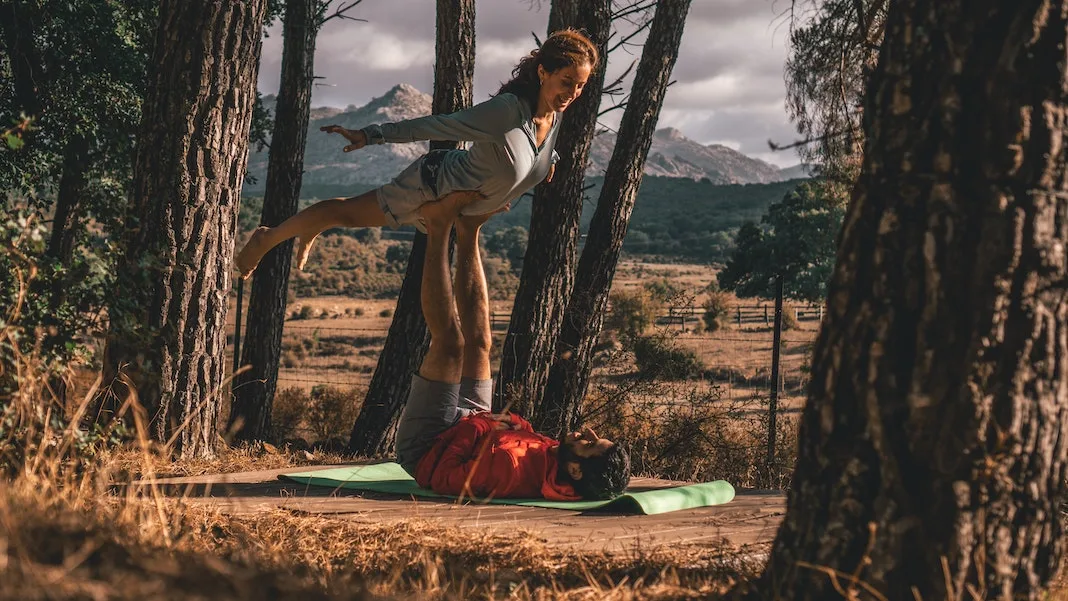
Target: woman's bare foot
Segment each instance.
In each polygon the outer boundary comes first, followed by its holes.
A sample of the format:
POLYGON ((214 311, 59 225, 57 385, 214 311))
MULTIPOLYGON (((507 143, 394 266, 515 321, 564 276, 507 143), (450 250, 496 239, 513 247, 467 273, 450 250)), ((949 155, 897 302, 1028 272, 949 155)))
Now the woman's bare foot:
POLYGON ((270 248, 267 244, 265 237, 271 228, 264 226, 259 226, 252 234, 249 240, 239 252, 235 259, 235 264, 243 280, 248 279, 251 275, 264 255, 270 248))
POLYGON ((437 227, 442 228, 450 226, 457 218, 465 207, 477 200, 484 198, 482 194, 476 191, 458 191, 446 195, 435 201, 422 205, 419 210, 420 215, 428 227, 437 227))

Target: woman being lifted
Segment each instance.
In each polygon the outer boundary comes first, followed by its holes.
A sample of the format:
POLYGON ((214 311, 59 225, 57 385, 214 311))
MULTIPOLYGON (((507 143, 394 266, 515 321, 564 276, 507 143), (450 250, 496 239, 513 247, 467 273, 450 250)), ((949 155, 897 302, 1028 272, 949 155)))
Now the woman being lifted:
POLYGON ((276 227, 259 227, 235 259, 242 277, 248 277, 266 252, 287 239, 299 237, 297 265, 302 270, 316 235, 331 228, 414 225, 420 229, 419 206, 431 201, 466 202, 471 199, 451 192, 470 191, 477 198, 461 210, 466 215, 481 215, 498 211, 543 180, 551 180, 557 156, 554 147, 560 124, 560 113, 578 98, 599 59, 597 48, 585 35, 570 29, 554 33, 537 49, 522 59, 494 97, 471 108, 448 115, 436 115, 351 130, 335 125, 320 128, 324 132, 341 134, 349 143, 344 149, 345 153, 371 144, 404 143, 425 140, 473 142, 468 150, 434 150, 420 157, 389 183, 359 196, 325 200, 308 207, 276 227))

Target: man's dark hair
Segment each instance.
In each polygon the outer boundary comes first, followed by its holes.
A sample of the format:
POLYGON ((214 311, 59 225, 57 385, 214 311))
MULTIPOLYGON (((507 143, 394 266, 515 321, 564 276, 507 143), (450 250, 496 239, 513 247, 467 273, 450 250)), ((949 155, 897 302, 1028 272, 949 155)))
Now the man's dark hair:
POLYGON ((566 444, 561 444, 557 452, 562 474, 566 476, 566 462, 571 461, 577 462, 582 472, 582 478, 578 480, 566 479, 574 488, 577 494, 587 500, 602 500, 611 499, 620 495, 625 491, 630 479, 630 462, 629 453, 618 442, 599 455, 592 457, 577 457, 566 444))

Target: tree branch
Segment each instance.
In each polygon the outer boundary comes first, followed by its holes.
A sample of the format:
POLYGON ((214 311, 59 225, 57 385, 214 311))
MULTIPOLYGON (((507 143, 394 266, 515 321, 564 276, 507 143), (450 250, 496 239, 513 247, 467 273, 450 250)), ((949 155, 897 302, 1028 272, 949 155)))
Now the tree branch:
MULTIPOLYGON (((325 23, 333 19, 349 20, 359 22, 367 22, 367 20, 353 17, 346 14, 349 10, 362 3, 363 0, 353 0, 346 5, 343 1, 340 6, 331 15, 322 17, 317 21, 317 26, 321 28, 325 23)), ((323 7, 324 9, 323 14, 325 14, 325 9, 328 9, 330 2, 326 2, 323 7)))
POLYGON ((640 26, 633 32, 624 37, 613 46, 608 49, 608 53, 612 52, 624 45, 630 40, 649 28, 651 24, 651 19, 640 26))
POLYGON ((777 151, 786 150, 824 141, 846 135, 855 134, 860 130, 854 128, 847 129, 830 132, 816 137, 809 137, 784 145, 780 145, 769 139, 768 142, 769 148, 773 151, 777 151))

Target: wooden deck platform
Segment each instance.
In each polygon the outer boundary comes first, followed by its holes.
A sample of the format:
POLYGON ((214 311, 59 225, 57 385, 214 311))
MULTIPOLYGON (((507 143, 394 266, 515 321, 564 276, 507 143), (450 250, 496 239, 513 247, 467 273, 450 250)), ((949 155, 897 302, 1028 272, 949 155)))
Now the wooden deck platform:
MULTIPOLYGON (((713 548, 728 544, 739 547, 762 546, 772 540, 785 511, 785 495, 778 491, 739 490, 735 500, 723 505, 649 516, 598 512, 583 512, 501 505, 458 504, 445 500, 400 498, 394 495, 304 485, 278 480, 281 473, 329 468, 338 466, 320 466, 215 475, 161 479, 154 482, 171 494, 233 514, 247 514, 282 508, 360 521, 379 523, 418 518, 458 527, 530 533, 554 544, 617 552, 626 552, 664 545, 692 545, 713 548)), ((634 478, 630 488, 657 488, 680 484, 674 482, 645 478, 634 478)))

